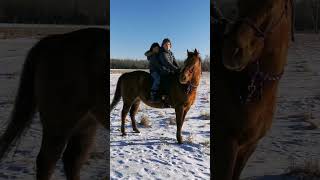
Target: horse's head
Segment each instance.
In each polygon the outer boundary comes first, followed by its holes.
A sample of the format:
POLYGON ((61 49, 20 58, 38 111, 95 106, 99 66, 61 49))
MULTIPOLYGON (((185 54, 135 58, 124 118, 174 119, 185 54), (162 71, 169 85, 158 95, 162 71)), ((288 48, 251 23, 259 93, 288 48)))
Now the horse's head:
POLYGON ((265 44, 266 35, 281 23, 286 13, 288 1, 286 0, 281 1, 277 0, 264 0, 260 1, 252 0, 238 0, 239 18, 226 35, 223 48, 223 63, 226 68, 230 70, 236 71, 240 71, 244 69, 247 65, 259 58, 261 54, 265 44))
POLYGON ((194 52, 190 52, 187 50, 188 57, 187 58, 184 62, 184 65, 182 69, 181 70, 179 77, 179 82, 182 84, 186 84, 192 80, 196 75, 200 75, 201 71, 201 60, 199 52, 195 48, 194 52))

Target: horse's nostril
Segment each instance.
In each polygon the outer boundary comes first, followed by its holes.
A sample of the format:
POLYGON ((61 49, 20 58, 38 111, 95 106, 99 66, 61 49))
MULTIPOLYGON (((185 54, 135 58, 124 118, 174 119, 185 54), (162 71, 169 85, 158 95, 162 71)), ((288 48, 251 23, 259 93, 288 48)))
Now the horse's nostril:
POLYGON ((234 51, 233 55, 234 53, 234 55, 238 53, 240 49, 241 48, 236 48, 234 51))

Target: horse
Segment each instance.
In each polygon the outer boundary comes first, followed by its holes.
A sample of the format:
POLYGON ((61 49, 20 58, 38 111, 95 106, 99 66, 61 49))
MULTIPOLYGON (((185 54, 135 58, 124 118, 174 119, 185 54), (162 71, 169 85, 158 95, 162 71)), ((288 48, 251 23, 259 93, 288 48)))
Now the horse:
POLYGON ((62 157, 66 178, 70 180, 79 180, 81 168, 88 158, 94 142, 97 127, 101 125, 110 130, 109 125, 105 117, 107 109, 105 101, 105 70, 107 59, 110 53, 108 44, 109 40, 109 30, 101 28, 87 28, 63 34, 51 35, 43 38, 32 47, 27 56, 24 63, 19 86, 8 126, 0 139, 0 159, 4 157, 10 148, 25 131, 32 122, 33 117, 36 112, 39 112, 40 119, 42 126, 42 141, 40 150, 36 160, 36 176, 38 180, 47 180, 51 178, 57 161, 62 157))
MULTIPOLYGON (((170 83, 168 90, 169 105, 175 109, 177 130, 176 137, 179 144, 183 143, 181 131, 186 115, 196 98, 196 91, 200 82, 201 74, 201 59, 198 51, 195 48, 194 52, 187 52, 188 57, 184 62, 184 64, 179 73, 169 75, 168 80, 170 83)), ((164 108, 163 101, 155 102, 150 101, 150 92, 152 79, 149 73, 142 71, 132 71, 134 72, 123 73, 119 78, 117 82, 115 94, 112 102, 110 106, 110 113, 118 103, 122 96, 123 106, 121 114, 121 132, 124 137, 126 135, 125 128, 125 119, 129 111, 133 130, 134 132, 139 133, 135 120, 135 116, 138 110, 141 101, 150 107, 159 108, 164 108)))
POLYGON ((213 136, 215 145, 214 150, 214 160, 213 164, 214 174, 214 179, 219 180, 239 180, 241 173, 245 166, 249 158, 255 150, 260 139, 264 137, 267 132, 271 127, 272 121, 276 106, 276 100, 278 85, 287 62, 287 56, 290 39, 290 31, 293 39, 293 20, 294 8, 292 0, 265 0, 261 1, 251 0, 238 0, 239 15, 237 21, 231 26, 230 31, 226 33, 220 42, 213 42, 217 46, 221 45, 221 51, 214 54, 216 58, 213 62, 213 72, 214 100, 215 104, 213 110, 214 117, 213 136))

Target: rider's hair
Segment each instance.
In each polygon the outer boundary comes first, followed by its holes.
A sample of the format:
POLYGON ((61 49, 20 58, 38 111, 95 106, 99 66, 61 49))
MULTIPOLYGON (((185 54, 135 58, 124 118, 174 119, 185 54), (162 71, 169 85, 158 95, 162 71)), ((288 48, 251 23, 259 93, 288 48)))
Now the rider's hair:
POLYGON ((167 42, 171 43, 170 39, 169 38, 165 38, 164 40, 163 38, 162 45, 162 47, 165 43, 169 43, 167 42))
POLYGON ((156 42, 152 44, 149 50, 151 52, 153 48, 157 47, 161 48, 160 47, 159 43, 156 42))

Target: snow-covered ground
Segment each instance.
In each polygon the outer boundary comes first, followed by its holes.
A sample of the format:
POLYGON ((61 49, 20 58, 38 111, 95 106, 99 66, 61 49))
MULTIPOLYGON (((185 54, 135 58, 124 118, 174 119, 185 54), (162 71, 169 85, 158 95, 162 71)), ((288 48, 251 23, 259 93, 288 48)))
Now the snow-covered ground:
MULTIPOLYGON (((142 103, 140 106, 140 110, 137 115, 137 122, 140 122, 142 117, 147 117, 150 121, 151 127, 147 128, 140 125, 137 126, 141 132, 140 134, 133 133, 129 116, 126 125, 127 136, 122 137, 120 131, 120 115, 122 107, 122 101, 116 106, 115 110, 111 112, 110 157, 110 163, 111 179, 210 179, 210 122, 209 118, 210 106, 210 84, 209 73, 203 73, 200 86, 197 91, 197 99, 187 115, 186 120, 183 126, 183 137, 186 143, 182 145, 178 145, 176 139, 176 125, 170 125, 170 120, 175 120, 175 113, 173 109, 157 109, 146 106, 142 103)), ((120 75, 119 71, 110 74, 110 103, 114 94, 117 81, 120 75)))
MULTIPOLYGON (((22 66, 26 55, 29 49, 33 46, 37 39, 29 38, 22 38, 17 39, 0 39, 0 134, 2 134, 4 130, 4 125, 6 124, 13 106, 13 102, 16 94, 22 66)), ((31 126, 10 153, 0 163, 0 180, 5 179, 30 180, 36 179, 35 172, 35 167, 36 157, 39 151, 41 142, 42 130, 39 119, 36 115, 31 126)), ((108 160, 106 159, 108 152, 106 149, 107 146, 106 141, 108 133, 104 128, 98 128, 96 144, 89 160, 83 167, 81 177, 83 180, 92 179, 103 179, 108 170, 107 164, 108 160)), ((62 180, 65 179, 63 172, 63 169, 61 161, 59 161, 53 177, 52 179, 62 180)))

